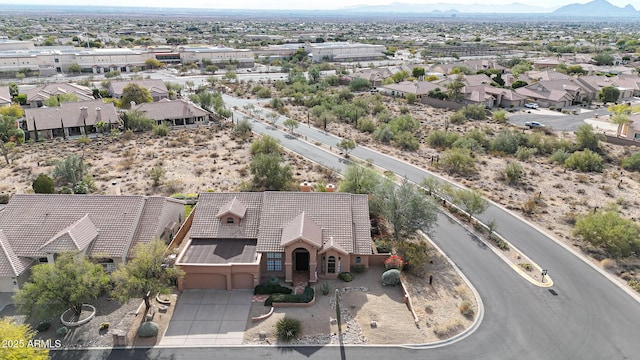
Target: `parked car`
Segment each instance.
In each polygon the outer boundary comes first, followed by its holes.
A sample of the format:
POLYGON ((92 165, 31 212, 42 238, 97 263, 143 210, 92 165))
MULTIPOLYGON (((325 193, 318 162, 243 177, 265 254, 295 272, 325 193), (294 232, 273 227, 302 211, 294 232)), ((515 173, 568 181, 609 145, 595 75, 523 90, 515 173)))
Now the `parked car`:
POLYGON ((536 109, 540 106, 536 103, 526 103, 523 105, 527 108, 534 109, 536 109))
POLYGON ((525 126, 526 126, 530 128, 541 127, 545 127, 545 125, 539 122, 535 121, 531 121, 529 122, 525 122, 525 126))

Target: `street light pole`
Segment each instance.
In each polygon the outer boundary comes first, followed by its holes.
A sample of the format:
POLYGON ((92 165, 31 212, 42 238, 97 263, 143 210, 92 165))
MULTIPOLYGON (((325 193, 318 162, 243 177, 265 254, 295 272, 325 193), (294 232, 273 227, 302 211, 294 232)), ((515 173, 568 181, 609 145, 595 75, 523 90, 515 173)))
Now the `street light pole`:
POLYGON ((543 269, 541 274, 542 276, 542 281, 544 284, 545 280, 545 276, 547 275, 547 270, 545 269, 543 269))

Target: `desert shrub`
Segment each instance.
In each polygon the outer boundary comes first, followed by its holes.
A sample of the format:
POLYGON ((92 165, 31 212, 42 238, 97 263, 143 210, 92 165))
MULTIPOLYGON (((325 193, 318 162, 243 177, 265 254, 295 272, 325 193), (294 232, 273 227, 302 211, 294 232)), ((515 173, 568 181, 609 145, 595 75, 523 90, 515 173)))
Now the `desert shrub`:
POLYGON ((393 139, 394 135, 388 124, 383 126, 382 126, 377 129, 376 130, 373 135, 374 139, 381 142, 386 143, 390 142, 393 139))
POLYGON ((282 286, 278 284, 259 284, 261 285, 257 285, 254 289, 254 294, 258 295, 259 294, 273 294, 275 293, 290 294, 292 293, 292 289, 282 286))
POLYGON ((466 122, 467 120, 466 116, 460 111, 455 111, 449 118, 449 122, 452 124, 462 124, 466 122))
POLYGON ((502 129, 497 136, 493 138, 490 142, 490 148, 492 151, 505 153, 506 154, 515 154, 520 146, 526 145, 526 136, 519 132, 514 130, 502 129))
POLYGON ((494 112, 492 116, 492 119, 500 122, 505 122, 508 120, 507 113, 506 111, 501 109, 494 112))
POLYGON ((451 173, 455 173, 461 175, 466 175, 475 171, 475 159, 471 155, 470 151, 466 149, 449 149, 444 152, 441 159, 440 164, 451 173))
POLYGON ((518 163, 516 162, 509 162, 505 167, 504 172, 506 176, 508 183, 512 185, 519 183, 523 175, 523 170, 522 166, 518 163))
POLYGON ((550 156, 549 161, 553 163, 564 164, 565 160, 572 154, 565 149, 566 148, 562 148, 557 150, 550 156))
POLYGON ((460 309, 461 314, 465 315, 469 315, 472 311, 472 304, 468 301, 462 301, 459 306, 459 311, 460 309))
POLYGON ((364 264, 355 264, 351 266, 351 272, 355 274, 357 274, 364 273, 366 270, 366 268, 364 264))
POLYGON ((338 278, 343 281, 347 282, 351 282, 354 278, 353 274, 349 272, 342 272, 338 274, 338 278))
POLYGON ((600 266, 604 269, 610 271, 615 271, 617 268, 617 262, 613 259, 607 258, 600 260, 600 266))
POLYGON ((463 325, 460 319, 454 319, 446 322, 447 323, 439 324, 435 325, 433 329, 434 333, 439 337, 448 337, 453 335, 459 332, 463 327, 463 325))
POLYGON ((50 177, 45 174, 41 173, 32 183, 32 188, 36 194, 51 194, 55 193, 54 182, 50 177))
POLYGON ((404 264, 404 260, 400 256, 396 255, 392 255, 384 261, 385 268, 388 270, 391 269, 396 269, 400 270, 403 268, 404 264))
POLYGON ((234 135, 238 135, 239 136, 247 134, 251 132, 252 130, 252 126, 250 122, 246 119, 242 119, 235 124, 233 131, 234 135))
MULTIPOLYGON (((120 134, 120 138, 125 140, 129 140, 133 138, 134 133, 131 129, 127 129, 124 133, 120 134)), ((117 136, 113 131, 111 132, 112 136, 117 136)))
POLYGON ((36 330, 39 332, 43 332, 48 330, 51 326, 51 323, 48 321, 42 321, 36 326, 36 330))
POLYGON ((109 328, 110 324, 109 322, 104 322, 100 324, 99 329, 101 331, 107 330, 109 328))
POLYGON ((428 249, 428 245, 426 241, 422 240, 418 241, 410 241, 406 240, 398 243, 398 254, 402 256, 402 258, 405 262, 405 269, 409 272, 418 275, 422 275, 425 271, 425 267, 428 262, 428 257, 427 253, 428 249))
POLYGON ((169 129, 167 125, 166 124, 162 124, 153 127, 153 133, 158 136, 163 137, 167 136, 169 129))
POLYGON ((312 287, 306 286, 302 294, 273 294, 265 300, 265 306, 271 306, 273 302, 296 303, 307 303, 311 301, 314 297, 314 291, 312 287))
POLYGON ((537 153, 537 149, 536 148, 532 148, 521 146, 520 146, 516 152, 515 156, 519 159, 519 160, 524 161, 528 160, 529 158, 537 153))
POLYGON ((330 290, 330 284, 327 282, 323 282, 321 285, 321 293, 326 296, 327 295, 329 294, 330 290))
POLYGON ((632 279, 628 280, 628 285, 633 289, 638 292, 640 292, 640 281, 637 279, 632 279))
POLYGON ((392 250, 392 243, 390 239, 385 237, 380 237, 375 239, 375 244, 378 251, 378 253, 390 253, 392 250))
POLYGON ((624 257, 636 254, 640 251, 640 228, 634 220, 623 218, 616 210, 611 209, 603 211, 591 212, 579 218, 578 218, 572 232, 574 236, 579 236, 585 241, 596 247, 603 249, 609 255, 616 258, 620 257, 624 257))
POLYGON ((431 131, 427 137, 426 141, 429 146, 436 148, 449 148, 459 139, 459 135, 455 133, 449 132, 442 130, 435 130, 431 131))
POLYGON ((601 172, 604 168, 602 157, 596 153, 588 149, 583 150, 575 152, 568 157, 564 162, 564 166, 571 169, 578 170, 584 172, 601 172))
POLYGON ((415 137, 414 133, 407 131, 403 131, 396 134, 393 138, 394 145, 399 148, 405 150, 413 151, 419 149, 419 141, 415 137))
POLYGON ((623 159, 621 164, 624 169, 630 171, 640 171, 640 152, 637 152, 632 155, 623 159))
POLYGON ((0 195, 0 204, 7 204, 9 201, 11 197, 10 194, 2 193, 0 195))
POLYGON ((375 124, 373 120, 369 119, 361 119, 358 124, 358 130, 362 132, 371 133, 375 132, 375 124))
POLYGON ((300 334, 301 330, 301 323, 299 320, 285 316, 285 317, 279 320, 276 325, 276 332, 279 339, 287 342, 296 338, 300 334))
POLYGON ((518 265, 524 270, 528 272, 529 272, 533 271, 533 265, 530 263, 519 263, 518 265))
POLYGON ((479 104, 477 105, 468 105, 459 110, 467 119, 480 120, 481 120, 485 119, 487 115, 487 111, 484 105, 479 104))
POLYGON ((381 280, 383 285, 396 285, 400 283, 400 270, 396 269, 392 269, 385 271, 382 275, 381 280))
POLYGON ((509 250, 509 244, 505 241, 499 238, 495 238, 496 245, 499 249, 504 250, 504 251, 509 250))
POLYGON ((69 331, 69 329, 65 326, 63 326, 56 329, 56 335, 61 336, 65 336, 69 331))
POLYGON ((154 322, 150 321, 145 321, 147 322, 143 322, 137 330, 137 335, 144 338, 157 336, 159 328, 158 324, 154 322))

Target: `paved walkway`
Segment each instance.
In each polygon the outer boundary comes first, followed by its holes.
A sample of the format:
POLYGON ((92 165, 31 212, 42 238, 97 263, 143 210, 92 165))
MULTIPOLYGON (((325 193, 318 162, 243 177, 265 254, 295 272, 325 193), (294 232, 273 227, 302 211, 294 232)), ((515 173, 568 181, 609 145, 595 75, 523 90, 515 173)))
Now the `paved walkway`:
POLYGON ((225 345, 242 345, 244 334, 252 300, 252 290, 235 290, 231 291, 219 290, 195 290, 185 290, 178 299, 172 318, 166 331, 160 342, 159 346, 188 346, 225 345))

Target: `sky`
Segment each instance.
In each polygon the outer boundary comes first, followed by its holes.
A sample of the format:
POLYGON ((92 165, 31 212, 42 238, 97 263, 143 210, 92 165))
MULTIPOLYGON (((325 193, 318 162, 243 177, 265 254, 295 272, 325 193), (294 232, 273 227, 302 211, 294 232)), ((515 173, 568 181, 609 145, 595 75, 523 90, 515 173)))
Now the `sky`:
MULTIPOLYGON (((309 10, 322 9, 338 9, 346 7, 365 4, 370 5, 382 5, 394 2, 426 4, 441 3, 472 4, 480 3, 485 4, 502 4, 519 3, 544 7, 554 8, 573 3, 586 3, 592 0, 324 0, 320 1, 290 0, 236 0, 232 1, 214 0, 184 0, 180 1, 172 0, 111 0, 107 1, 101 0, 55 0, 55 5, 83 5, 116 6, 163 7, 196 8, 225 9, 305 9, 309 10)), ((28 5, 35 4, 52 4, 51 0, 21 0, 20 4, 28 5)), ((638 0, 607 0, 612 4, 621 7, 638 0)), ((0 12, 2 4, 16 4, 15 0, 0 0, 0 12)))

